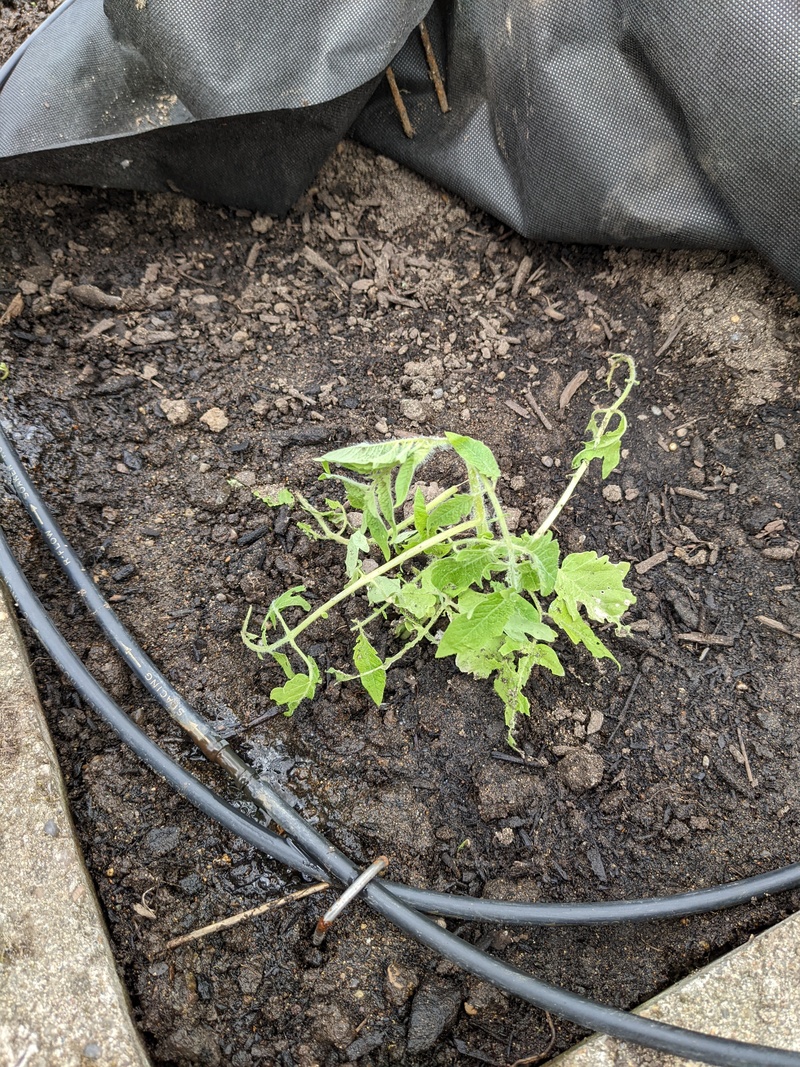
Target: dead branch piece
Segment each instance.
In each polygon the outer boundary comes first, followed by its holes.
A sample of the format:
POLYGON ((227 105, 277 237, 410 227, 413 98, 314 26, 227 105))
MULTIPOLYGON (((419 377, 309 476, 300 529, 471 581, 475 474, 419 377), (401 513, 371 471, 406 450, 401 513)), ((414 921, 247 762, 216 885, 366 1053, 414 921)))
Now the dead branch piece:
POLYGON ((522 287, 527 281, 530 276, 533 264, 532 258, 526 255, 521 259, 514 276, 511 289, 511 294, 512 298, 517 298, 522 287))
POLYGON ((349 287, 342 277, 338 270, 316 251, 308 246, 304 246, 303 251, 303 255, 307 262, 323 274, 327 275, 346 291, 349 291, 349 287))
POLYGON ((666 353, 677 337, 684 325, 685 321, 684 316, 679 316, 675 324, 662 345, 654 354, 654 359, 657 359, 666 353))
POLYGON ((512 399, 504 399, 504 405, 521 417, 527 420, 530 418, 530 413, 521 405, 512 399))
POLYGON ((774 630, 785 635, 800 639, 800 632, 793 631, 787 626, 779 621, 763 615, 757 615, 756 620, 766 627, 774 630))
POLYGON ((277 909, 287 904, 324 891, 330 888, 329 883, 322 882, 314 884, 280 898, 271 900, 255 908, 228 917, 224 919, 171 940, 166 944, 165 948, 170 949, 235 925, 242 921, 259 916, 269 911, 277 909))
POLYGON ((394 103, 405 135, 411 140, 414 136, 414 129, 411 123, 391 66, 386 68, 386 76, 394 103))
POLYGON ((642 575, 661 563, 666 562, 669 558, 669 552, 666 550, 661 550, 635 565, 634 568, 638 575, 642 575))
POLYGON ((564 388, 559 399, 559 410, 564 411, 577 391, 589 378, 589 372, 585 369, 577 372, 564 388))
POLYGON ((545 430, 549 432, 553 428, 552 424, 529 390, 525 391, 525 399, 533 412, 542 424, 545 430))
POLYGON ((443 113, 447 113, 450 109, 444 85, 430 39, 428 31, 424 20, 419 23, 419 30, 425 56, 440 108, 443 113))
POLYGON ((678 640, 698 644, 709 646, 732 647, 736 641, 732 636, 704 634, 697 632, 689 632, 687 633, 681 633, 677 635, 678 640))
POLYGON ((747 776, 750 785, 754 788, 757 783, 752 773, 747 752, 745 745, 741 728, 737 726, 737 731, 740 750, 742 755, 747 776))

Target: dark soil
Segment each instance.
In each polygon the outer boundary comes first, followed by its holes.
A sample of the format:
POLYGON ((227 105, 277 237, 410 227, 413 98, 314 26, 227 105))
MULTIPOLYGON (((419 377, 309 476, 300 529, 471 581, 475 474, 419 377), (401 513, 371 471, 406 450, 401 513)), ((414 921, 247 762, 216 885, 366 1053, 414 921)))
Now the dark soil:
MULTIPOLYGON (((0 415, 74 546, 127 625, 184 695, 217 724, 240 733, 237 744, 361 865, 386 852, 394 878, 464 894, 543 900, 613 899, 696 888, 765 871, 797 860, 800 644, 758 616, 799 632, 797 467, 800 318, 797 296, 750 255, 605 250, 531 244, 457 199, 359 146, 345 143, 286 221, 275 222, 163 195, 20 186, 2 189, 1 304, 23 292, 24 309, 2 328, 0 415), (591 548, 634 563, 630 637, 605 635, 621 671, 562 644, 567 678, 537 677, 529 689, 533 713, 518 734, 532 765, 509 763, 501 710, 492 692, 426 651, 392 671, 380 710, 359 688, 329 684, 314 705, 262 721, 277 675, 244 648, 237 635, 249 603, 261 609, 289 584, 306 583, 318 603, 342 580, 342 561, 333 548, 308 543, 287 511, 266 510, 249 486, 286 483, 314 493, 319 453, 346 442, 452 429, 486 440, 505 470, 501 493, 530 529, 559 494, 611 350, 634 354, 641 382, 629 404, 631 427, 621 468, 605 483, 590 473, 557 527, 564 549, 591 548), (602 763, 601 783, 581 793, 580 773, 589 753, 602 763), (562 410, 563 388, 583 369, 590 377, 562 410), (528 392, 543 410, 548 428, 527 407, 528 392)), ((313 924, 332 896, 316 897, 168 952, 168 939, 298 887, 300 881, 206 821, 119 747, 31 641, 31 650, 81 838, 142 1032, 156 1064, 345 1064, 508 1062, 546 1048, 550 1032, 543 1013, 493 992, 404 940, 357 903, 338 921, 321 951, 310 943, 313 924), (427 996, 445 1031, 422 1038, 408 1018, 427 996)), ((720 914, 628 928, 543 930, 462 928, 462 935, 552 982, 625 1008, 634 1005, 798 907, 787 894, 720 914)), ((16 554, 65 635, 115 698, 173 755, 232 796, 112 655, 9 493, 0 505, 16 554)), ((313 635, 326 664, 344 665, 349 639, 346 611, 313 635)), ((556 1052, 582 1035, 575 1026, 557 1019, 556 1052)))

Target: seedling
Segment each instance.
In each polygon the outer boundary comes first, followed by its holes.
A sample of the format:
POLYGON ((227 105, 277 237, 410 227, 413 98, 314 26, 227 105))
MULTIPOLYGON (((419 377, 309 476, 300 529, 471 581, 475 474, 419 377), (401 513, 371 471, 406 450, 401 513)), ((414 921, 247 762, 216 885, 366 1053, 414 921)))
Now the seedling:
POLYGON ((587 429, 588 439, 572 463, 573 475, 559 500, 535 532, 512 533, 496 490, 500 471, 492 450, 478 440, 457 433, 354 445, 321 456, 322 479, 341 485, 347 503, 328 498, 319 509, 299 493, 285 489, 263 498, 269 505, 299 505, 309 518, 299 526, 312 538, 342 544, 347 582, 339 592, 313 610, 301 584, 288 589, 272 602, 258 634, 250 631, 252 606, 241 628, 244 643, 261 657, 270 656, 284 672, 286 682, 271 691, 271 699, 291 715, 303 699, 312 699, 321 681, 320 667, 299 641, 304 632, 342 602, 361 593, 366 598, 363 616, 351 624, 355 637, 352 672, 329 669, 338 682, 358 679, 376 704, 382 703, 388 670, 421 641, 435 644, 437 658, 454 657, 458 669, 479 679, 491 679, 504 708, 509 743, 515 748, 514 731, 519 716, 531 713, 524 689, 537 665, 561 677, 565 671, 553 645, 560 632, 598 658, 616 660, 590 624, 612 624, 620 633, 622 615, 636 599, 623 583, 630 566, 589 551, 562 555, 551 528, 594 459, 601 460, 603 480, 618 466, 627 419, 621 409, 636 381, 634 362, 628 355, 613 355, 606 384, 610 389, 616 370, 625 368, 625 380, 616 400, 592 413, 587 429), (465 478, 428 500, 414 480, 419 467, 439 449, 452 449, 464 464, 465 478), (368 633, 380 621, 391 626, 400 647, 388 655, 380 655, 368 633))

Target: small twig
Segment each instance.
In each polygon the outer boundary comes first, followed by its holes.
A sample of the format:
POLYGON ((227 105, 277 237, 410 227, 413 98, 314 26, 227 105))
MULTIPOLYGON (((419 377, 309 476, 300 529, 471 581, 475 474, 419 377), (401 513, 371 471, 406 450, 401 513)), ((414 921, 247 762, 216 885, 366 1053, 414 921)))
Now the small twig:
POLYGON ((755 788, 756 780, 753 775, 745 745, 741 728, 737 726, 737 732, 741 754, 742 754, 747 777, 751 787, 755 788))
POLYGON ((190 274, 186 270, 174 264, 172 268, 181 276, 201 286, 207 286, 220 289, 225 287, 225 283, 220 283, 214 282, 209 279, 196 277, 190 274))
POLYGON ((540 1053, 520 1058, 511 1063, 508 1067, 529 1067, 544 1060, 550 1053, 555 1043, 556 1037, 556 1030, 551 1016, 549 1012, 545 1011, 546 1018, 550 1031, 550 1038, 548 1044, 544 1050, 540 1053))
POLYGON ((281 707, 273 707, 245 724, 241 724, 222 734, 223 739, 229 741, 248 732, 257 726, 271 719, 281 713, 281 707))
POLYGON ((628 709, 632 701, 642 675, 641 669, 635 676, 629 690, 625 701, 618 717, 617 722, 606 743, 607 745, 610 744, 623 722, 625 718, 628 709))
POLYGON ((778 620, 762 615, 757 615, 756 620, 766 627, 774 630, 785 635, 800 639, 800 632, 793 631, 783 623, 778 620))
POLYGON ((666 550, 661 550, 642 561, 634 565, 634 570, 640 575, 646 574, 650 570, 659 565, 665 562, 669 559, 669 552, 666 550))
POLYGON ((531 409, 543 425, 546 431, 551 431, 553 427, 552 424, 529 390, 525 390, 525 398, 531 409))
POLYGON ((235 925, 242 921, 259 916, 269 911, 277 909, 287 904, 324 891, 330 888, 329 883, 322 882, 309 886, 280 898, 271 900, 255 908, 242 912, 186 934, 167 942, 165 948, 170 949, 235 925))
POLYGON ((527 420, 530 418, 530 413, 521 405, 512 399, 505 399, 504 402, 505 406, 518 415, 527 420))
POLYGON ((661 356, 666 353, 677 337, 683 327, 685 320, 683 316, 679 316, 675 324, 662 345, 654 354, 654 359, 657 359, 661 356))
POLYGON ((420 35, 427 63, 440 108, 443 113, 449 112, 450 108, 445 89, 425 21, 419 23, 420 35))
POLYGON ((394 103, 405 135, 411 140, 414 136, 414 129, 411 123, 391 66, 386 68, 386 76, 394 103))
POLYGON ((679 633, 677 639, 685 642, 710 646, 731 647, 735 644, 735 638, 725 635, 721 635, 705 634, 697 632, 679 633))
POLYGON ((564 411, 577 391, 588 379, 589 373, 585 369, 577 372, 564 388, 559 399, 559 410, 564 411))

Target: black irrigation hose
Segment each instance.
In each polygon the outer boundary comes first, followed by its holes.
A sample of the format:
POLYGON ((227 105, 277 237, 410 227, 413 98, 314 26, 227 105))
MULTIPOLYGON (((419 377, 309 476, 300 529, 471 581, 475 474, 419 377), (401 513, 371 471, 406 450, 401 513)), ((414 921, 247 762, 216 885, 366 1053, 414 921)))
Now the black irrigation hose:
POLYGON ((22 58, 25 52, 36 37, 43 33, 46 27, 65 12, 76 0, 62 0, 61 4, 19 45, 12 55, 0 68, 0 90, 1 90, 22 58))
MULTIPOLYGON (((800 886, 800 863, 731 883, 684 893, 631 900, 572 903, 517 903, 452 895, 385 882, 386 887, 400 900, 417 910, 450 918, 515 925, 584 925, 675 918, 724 908, 800 886)), ((87 607, 113 645, 145 687, 180 726, 193 738, 206 756, 229 772, 257 805, 262 807, 263 782, 252 768, 213 727, 186 702, 127 631, 80 562, 49 509, 31 481, 16 452, 0 424, 0 470, 4 465, 20 500, 87 607)), ((285 839, 270 833, 270 847, 257 846, 284 864, 318 880, 326 876, 299 851, 288 846, 285 839)), ((228 824, 235 833, 241 831, 228 824)))
MULTIPOLYGON (((701 1034, 604 1006, 541 981, 481 951, 400 902, 385 887, 373 882, 362 893, 372 908, 414 939, 475 975, 528 1002, 587 1027, 661 1051, 721 1067, 800 1067, 800 1053, 701 1034)), ((66 674, 79 693, 130 746, 189 799, 206 810, 205 790, 190 774, 176 767, 116 705, 69 647, 40 604, 12 554, 4 534, 0 530, 0 572, 18 606, 60 670, 66 674)), ((282 799, 265 787, 269 815, 289 831, 318 863, 344 884, 353 881, 359 869, 297 814, 282 799)))

